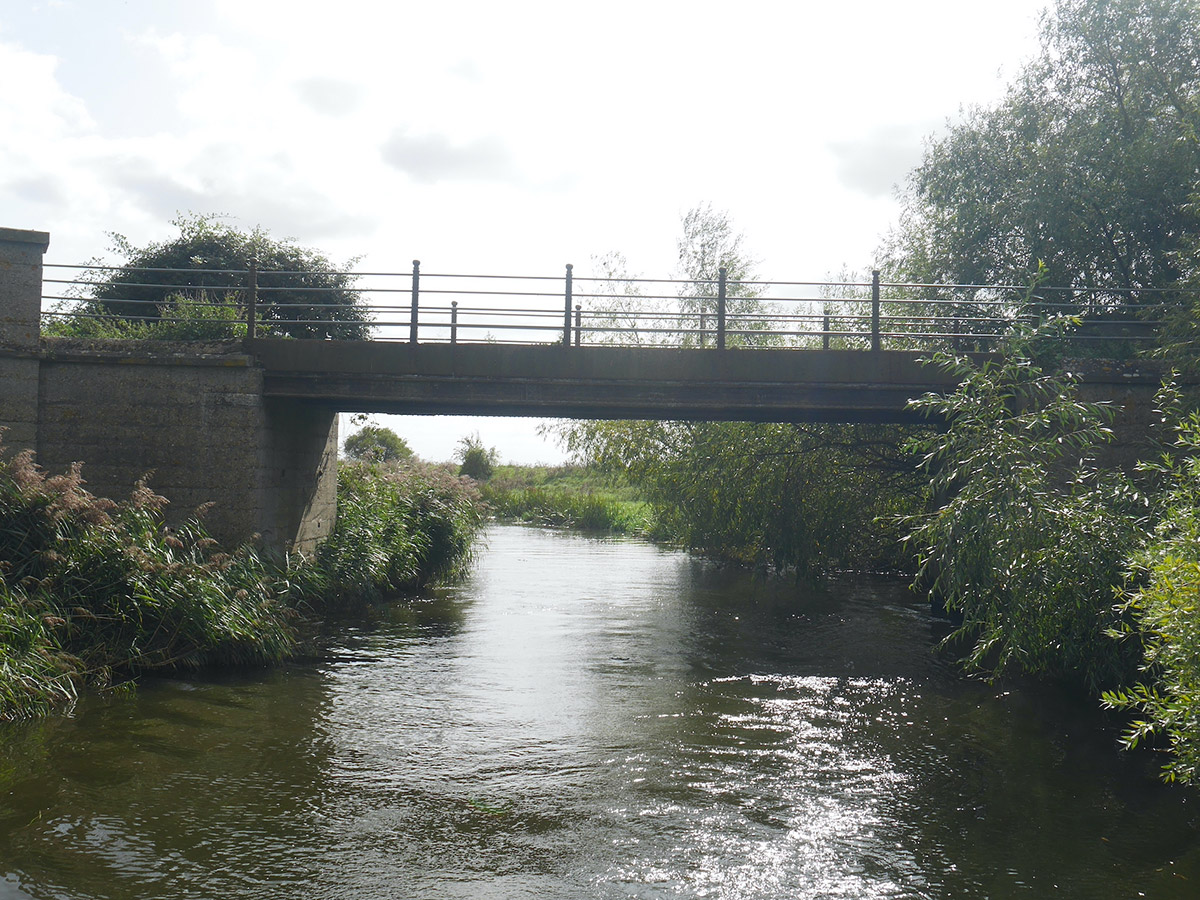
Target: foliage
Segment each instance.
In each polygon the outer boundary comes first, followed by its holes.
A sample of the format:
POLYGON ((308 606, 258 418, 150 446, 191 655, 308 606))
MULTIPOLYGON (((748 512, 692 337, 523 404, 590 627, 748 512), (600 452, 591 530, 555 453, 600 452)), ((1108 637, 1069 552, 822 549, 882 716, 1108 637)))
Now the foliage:
POLYGON ((1197 126, 1200 122, 1200 20, 1194 0, 1059 0, 1043 22, 1041 54, 1024 69, 995 108, 970 110, 948 133, 929 142, 923 160, 910 178, 901 225, 890 241, 890 271, 896 280, 977 284, 1021 284, 1042 261, 1048 283, 1081 289, 1060 298, 1086 314, 1137 300, 1121 290, 1171 286, 1180 275, 1178 251, 1187 235, 1197 233, 1195 215, 1188 202, 1200 164, 1197 126))
POLYGON ((113 316, 136 322, 155 322, 164 317, 169 297, 177 294, 209 305, 213 294, 237 301, 240 316, 244 315, 246 272, 251 260, 258 261, 258 316, 264 333, 303 338, 365 339, 369 334, 369 324, 358 293, 354 289, 355 277, 336 269, 324 255, 285 239, 276 239, 260 226, 244 232, 211 217, 192 215, 173 221, 180 234, 171 240, 135 247, 122 235, 113 235, 115 252, 124 257, 119 269, 100 276, 90 288, 96 307, 113 316))
POLYGON ((355 433, 347 437, 343 446, 346 456, 353 460, 382 463, 403 461, 412 458, 413 452, 406 442, 392 430, 385 427, 368 424, 355 433))
POLYGON ((292 650, 293 636, 287 608, 271 587, 269 571, 248 547, 231 554, 220 553, 197 520, 172 529, 163 524, 161 510, 165 502, 142 485, 121 505, 97 498, 85 491, 78 464, 63 475, 49 476, 32 463, 32 454, 24 451, 0 465, 0 578, 3 582, 0 645, 6 654, 0 664, 0 715, 29 712, 73 695, 76 680, 102 685, 143 672, 200 666, 260 664, 280 660, 292 650))
POLYGON ((894 517, 918 507, 922 494, 918 471, 900 450, 902 429, 882 426, 772 425, 741 423, 636 422, 579 422, 564 427, 565 444, 576 456, 607 471, 623 472, 654 507, 661 533, 707 554, 739 562, 795 569, 807 575, 830 569, 894 569, 903 566, 894 517))
POLYGON ((169 294, 157 307, 157 317, 151 320, 134 320, 115 315, 99 302, 91 301, 68 312, 62 312, 43 327, 43 335, 92 339, 125 339, 179 341, 211 341, 240 340, 246 336, 247 327, 235 297, 229 297, 223 302, 212 301, 203 292, 193 299, 180 294, 169 294))
POLYGON ((588 290, 580 295, 587 305, 587 340, 592 343, 663 344, 689 347, 716 345, 720 269, 726 269, 727 346, 760 345, 776 342, 762 317, 767 310, 754 269, 756 262, 743 250, 744 236, 736 231, 728 213, 712 209, 711 204, 700 204, 682 215, 680 235, 676 242, 678 296, 644 295, 639 275, 629 273, 627 259, 618 251, 591 258, 594 275, 579 280, 588 290))
POLYGON ((333 536, 319 549, 316 559, 264 560, 248 545, 223 553, 195 518, 172 528, 163 521, 164 500, 140 484, 126 503, 113 503, 87 493, 78 464, 62 475, 46 475, 25 451, 0 463, 0 719, 40 713, 74 699, 78 684, 105 686, 146 673, 210 666, 259 665, 278 662, 295 652, 296 609, 307 612, 377 599, 456 575, 469 560, 471 543, 482 520, 482 507, 472 483, 430 466, 344 464, 339 477, 339 513, 333 536))
POLYGON ((1109 438, 1106 409, 1077 399, 1072 376, 1047 372, 1037 361, 1041 351, 1060 337, 1062 322, 1015 339, 1006 356, 980 363, 960 354, 938 353, 933 362, 962 381, 950 396, 926 395, 912 405, 949 424, 946 430, 914 443, 924 460, 938 508, 930 514, 910 518, 910 540, 920 559, 919 583, 932 589, 963 621, 950 640, 967 645, 965 665, 993 677, 1010 671, 1059 677, 1080 683, 1095 691, 1124 682, 1136 661, 1136 646, 1112 641, 1108 634, 1125 620, 1114 603, 1114 586, 1119 585, 1127 556, 1137 545, 1148 514, 1147 501, 1121 474, 1098 470, 1090 457, 1109 438))
POLYGON ((318 550, 315 564, 322 576, 321 595, 305 597, 308 606, 340 607, 383 599, 458 574, 469 560, 472 542, 482 522, 482 505, 471 481, 455 477, 443 468, 420 463, 359 463, 345 463, 339 467, 338 516, 334 532, 318 550))
POLYGON ((547 526, 622 533, 648 533, 652 527, 650 509, 621 478, 582 467, 552 467, 500 466, 481 490, 483 498, 494 516, 547 526))
POLYGON ((461 439, 455 453, 455 458, 460 464, 459 474, 473 479, 478 482, 486 482, 492 475, 494 467, 498 460, 498 454, 495 448, 487 448, 483 445, 481 437, 477 432, 461 439))
POLYGON ((1174 756, 1163 771, 1168 780, 1194 782, 1200 774, 1200 413, 1183 411, 1182 401, 1175 389, 1169 386, 1159 396, 1167 420, 1174 423, 1176 441, 1161 459, 1144 465, 1164 482, 1160 498, 1161 515, 1149 542, 1132 556, 1130 588, 1125 595, 1124 609, 1136 623, 1116 633, 1117 638, 1137 640, 1145 646, 1142 683, 1103 695, 1109 707, 1137 710, 1143 716, 1135 721, 1125 737, 1126 746, 1135 747, 1149 738, 1165 737, 1174 756))

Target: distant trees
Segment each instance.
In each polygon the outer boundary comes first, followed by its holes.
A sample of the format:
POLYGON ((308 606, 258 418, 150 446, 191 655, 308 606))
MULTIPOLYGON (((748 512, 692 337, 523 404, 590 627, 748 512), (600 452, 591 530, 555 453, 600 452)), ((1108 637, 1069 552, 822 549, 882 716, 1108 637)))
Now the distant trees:
MULTIPOLYGON (((1195 262, 1178 253, 1198 230, 1193 197, 1200 172, 1200 17, 1195 0, 1059 0, 1043 21, 1041 54, 1024 68, 996 107, 973 109, 945 135, 932 139, 909 181, 902 220, 888 242, 889 267, 897 280, 978 284, 1026 284, 1041 260, 1048 285, 1118 289, 1169 287, 1195 262)), ((1120 305, 1126 294, 1076 295, 1079 307, 1120 305)))
POLYGON ((347 457, 354 460, 372 462, 396 462, 408 460, 413 457, 413 452, 407 443, 390 428, 367 424, 357 432, 347 437, 342 447, 347 457))
POLYGON ((498 461, 498 454, 495 448, 489 448, 485 447, 479 434, 476 432, 461 439, 455 454, 455 458, 460 464, 459 474, 469 477, 479 482, 484 482, 491 478, 494 468, 498 461))
POLYGON ((182 216, 173 222, 180 232, 176 238, 136 247, 123 235, 114 235, 114 250, 124 257, 117 269, 105 273, 90 286, 95 309, 116 318, 152 323, 171 314, 181 299, 206 305, 223 304, 243 309, 246 272, 251 260, 257 260, 259 295, 258 317, 265 332, 301 338, 365 339, 370 327, 359 295, 354 289, 355 277, 337 269, 322 253, 270 235, 265 229, 239 230, 211 216, 182 216))
MULTIPOLYGON (((903 430, 882 426, 673 422, 577 421, 559 426, 565 444, 579 459, 626 475, 652 503, 663 531, 691 547, 726 559, 791 568, 810 574, 832 568, 897 568, 902 558, 896 515, 916 510, 923 493, 916 466, 901 449, 903 430)), ((716 330, 718 270, 725 268, 728 282, 727 303, 731 345, 765 345, 771 338, 755 334, 764 308, 754 264, 728 214, 701 203, 683 216, 676 246, 679 299, 661 313, 687 325, 683 343, 700 344, 697 333, 716 330)), ((641 301, 633 284, 612 292, 613 325, 636 324, 631 312, 641 301)), ((624 273, 624 259, 617 253, 597 260, 607 271, 624 273)))

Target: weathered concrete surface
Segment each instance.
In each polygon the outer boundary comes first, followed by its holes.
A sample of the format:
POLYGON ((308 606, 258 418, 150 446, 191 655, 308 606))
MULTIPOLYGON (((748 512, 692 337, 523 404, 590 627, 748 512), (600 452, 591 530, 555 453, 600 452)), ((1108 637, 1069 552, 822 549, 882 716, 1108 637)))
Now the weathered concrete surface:
POLYGON ((207 503, 206 526, 224 543, 238 543, 258 532, 267 547, 311 551, 332 529, 336 506, 336 413, 314 403, 302 407, 263 396, 261 369, 236 344, 204 347, 153 343, 87 342, 46 339, 40 364, 37 447, 38 463, 54 472, 80 460, 89 491, 116 499, 127 497, 135 482, 146 475, 151 488, 171 500, 168 519, 183 519, 207 503))
MULTIPOLYGON (((306 342, 263 339, 249 343, 248 349, 264 368, 264 391, 271 396, 331 403, 342 410, 405 413, 763 421, 897 422, 921 421, 907 406, 909 400, 928 392, 944 392, 954 387, 954 380, 936 368, 921 364, 923 354, 903 351, 692 349, 611 347, 370 344, 331 341, 306 342)), ((1149 404, 1161 375, 1154 366, 1081 362, 1078 366, 1088 390, 1134 407, 1149 404)))
POLYGON ((46 232, 0 228, 0 428, 4 429, 3 444, 11 448, 33 446, 37 428, 38 363, 36 356, 38 345, 43 263, 43 256, 50 240, 46 232))
POLYGON ((335 404, 343 410, 428 414, 472 414, 624 419, 650 418, 761 421, 914 421, 916 416, 905 408, 908 400, 930 390, 943 390, 951 384, 939 371, 918 364, 918 355, 898 352, 676 349, 672 348, 371 344, 258 340, 248 347, 265 369, 264 388, 269 396, 312 399, 335 404))

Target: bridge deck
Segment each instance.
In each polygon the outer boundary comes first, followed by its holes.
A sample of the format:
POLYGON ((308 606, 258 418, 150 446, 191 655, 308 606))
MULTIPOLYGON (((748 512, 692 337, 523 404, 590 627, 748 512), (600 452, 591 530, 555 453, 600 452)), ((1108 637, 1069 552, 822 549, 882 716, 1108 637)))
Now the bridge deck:
POLYGON ((651 418, 795 422, 804 421, 913 422, 918 418, 904 407, 910 398, 951 387, 951 380, 933 367, 919 365, 920 354, 900 351, 729 350, 662 348, 419 344, 267 340, 250 341, 247 348, 264 368, 265 394, 327 403, 340 410, 417 414, 471 414, 618 419, 651 418))

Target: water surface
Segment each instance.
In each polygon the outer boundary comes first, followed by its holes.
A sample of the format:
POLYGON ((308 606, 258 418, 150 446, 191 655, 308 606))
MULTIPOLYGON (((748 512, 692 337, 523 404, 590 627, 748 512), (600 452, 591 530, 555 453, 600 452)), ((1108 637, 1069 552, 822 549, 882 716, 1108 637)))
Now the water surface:
POLYGON ((494 527, 471 578, 461 584, 337 630, 322 661, 266 673, 148 683, 134 697, 84 701, 72 717, 0 727, 0 898, 663 898, 1107 898, 1200 896, 1200 833, 1193 794, 1157 784, 1151 760, 1119 755, 1099 713, 1065 698, 965 682, 931 650, 941 629, 899 583, 844 580, 808 589, 782 579, 759 579, 634 541, 609 541, 529 528, 494 527))

